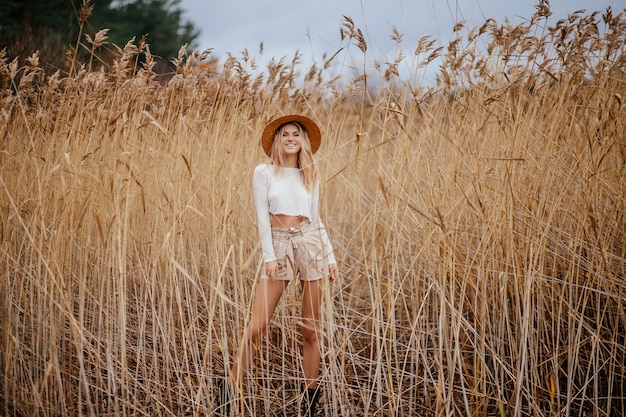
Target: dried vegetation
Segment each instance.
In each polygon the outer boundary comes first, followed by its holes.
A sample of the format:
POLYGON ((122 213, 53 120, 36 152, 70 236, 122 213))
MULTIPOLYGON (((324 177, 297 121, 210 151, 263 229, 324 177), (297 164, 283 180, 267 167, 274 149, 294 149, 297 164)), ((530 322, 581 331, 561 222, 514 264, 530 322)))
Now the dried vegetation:
MULTIPOLYGON (((228 58, 221 73, 210 72, 205 55, 182 51, 170 82, 157 82, 147 44, 128 42, 112 66, 100 67, 95 56, 83 63, 68 58, 70 73, 44 74, 34 54, 21 66, 0 56, 0 415, 212 415, 216 386, 248 316, 250 296, 261 266, 250 182, 253 167, 260 162, 259 133, 268 119, 285 112, 309 113, 322 127, 326 138, 318 155, 323 182, 322 212, 336 247, 342 279, 324 295, 323 415, 368 416, 619 416, 626 410, 626 83, 626 21, 624 13, 577 13, 550 25, 548 2, 541 2, 530 20, 517 26, 490 21, 466 31, 457 24, 457 38, 444 48, 425 36, 415 48, 415 56, 384 60, 344 83, 330 73, 358 54, 371 54, 361 32, 347 16, 340 32, 346 47, 321 64, 301 73, 299 59, 274 61, 261 73, 250 56, 228 58), (440 61, 436 86, 423 87, 417 74, 440 61), (400 77, 399 65, 412 61, 413 81, 400 77)), ((294 415, 301 368, 297 327, 299 292, 294 284, 280 306, 255 371, 247 379, 243 415, 294 415)), ((78 47, 95 49, 107 40, 102 32, 78 47)))

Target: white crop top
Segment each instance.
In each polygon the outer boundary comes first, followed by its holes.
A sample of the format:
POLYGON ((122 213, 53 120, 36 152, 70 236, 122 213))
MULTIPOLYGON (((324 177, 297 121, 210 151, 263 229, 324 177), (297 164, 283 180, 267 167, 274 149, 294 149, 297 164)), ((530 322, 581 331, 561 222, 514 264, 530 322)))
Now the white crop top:
POLYGON ((292 216, 306 216, 313 225, 318 225, 327 258, 328 264, 335 264, 336 260, 334 256, 333 249, 324 226, 318 214, 319 188, 319 180, 315 185, 311 194, 306 189, 302 181, 300 169, 285 167, 278 171, 273 164, 260 164, 255 168, 253 178, 254 198, 257 215, 258 227, 261 240, 264 259, 266 263, 276 260, 273 246, 271 233, 270 214, 282 214, 292 216))

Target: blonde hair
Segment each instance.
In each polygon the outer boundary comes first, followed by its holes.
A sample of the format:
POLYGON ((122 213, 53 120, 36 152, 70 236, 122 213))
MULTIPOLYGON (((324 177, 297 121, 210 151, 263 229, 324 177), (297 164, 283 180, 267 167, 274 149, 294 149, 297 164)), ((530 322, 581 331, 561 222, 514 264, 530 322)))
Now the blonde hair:
POLYGON ((277 170, 283 169, 284 165, 285 155, 280 140, 285 126, 290 125, 296 126, 300 133, 300 142, 301 148, 298 157, 297 166, 301 171, 303 183, 308 192, 312 191, 317 179, 317 173, 310 142, 307 131, 299 123, 291 121, 284 124, 276 130, 270 151, 270 157, 277 170))

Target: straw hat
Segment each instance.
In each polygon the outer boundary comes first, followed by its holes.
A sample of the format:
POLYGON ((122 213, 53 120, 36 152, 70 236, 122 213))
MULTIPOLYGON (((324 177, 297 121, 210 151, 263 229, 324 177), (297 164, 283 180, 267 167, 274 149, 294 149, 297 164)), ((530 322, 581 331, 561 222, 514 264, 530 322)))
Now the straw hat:
POLYGON ((302 126, 307 132, 311 147, 312 153, 315 153, 319 148, 321 141, 321 133, 319 128, 314 121, 304 116, 298 115, 288 115, 276 119, 267 124, 262 133, 262 145, 265 153, 269 156, 275 133, 279 128, 285 124, 292 122, 295 122, 302 126))

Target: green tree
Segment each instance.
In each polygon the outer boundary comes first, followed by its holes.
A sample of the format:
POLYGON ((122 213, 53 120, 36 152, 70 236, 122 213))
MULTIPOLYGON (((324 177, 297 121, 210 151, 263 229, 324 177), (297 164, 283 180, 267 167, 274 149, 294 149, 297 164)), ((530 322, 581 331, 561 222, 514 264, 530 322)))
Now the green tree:
MULTIPOLYGON (((192 23, 183 19, 180 0, 96 0, 91 2, 93 7, 83 30, 83 35, 79 40, 81 0, 3 0, 0 4, 0 49, 6 48, 9 58, 19 57, 24 58, 36 51, 40 50, 40 60, 44 66, 52 69, 65 68, 63 64, 66 50, 77 45, 82 55, 86 53, 78 43, 85 45, 84 33, 92 36, 99 30, 109 28, 107 42, 122 47, 134 37, 138 42, 144 36, 153 55, 160 57, 163 64, 156 70, 167 71, 167 62, 177 55, 181 45, 186 44, 193 49, 199 33, 192 23)), ((104 63, 110 58, 110 54, 103 54, 104 63)))
MULTIPOLYGON (((178 54, 180 47, 185 43, 191 48, 196 47, 195 40, 200 34, 191 22, 182 20, 183 11, 180 6, 180 0, 135 0, 133 1, 114 1, 112 6, 108 6, 96 4, 92 14, 91 25, 94 30, 108 28, 108 42, 121 47, 134 37, 137 41, 143 37, 150 47, 152 55, 160 58, 161 63, 167 63, 178 54)), ((165 70, 161 64, 161 73, 165 70)))
MULTIPOLYGON (((76 14, 71 0, 3 0, 0 4, 0 49, 7 48, 7 53, 10 58, 29 55, 38 50, 40 51, 40 56, 51 57, 67 48, 71 43, 75 42, 78 29, 76 14)), ((51 60, 58 64, 60 60, 51 60)))

